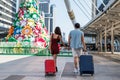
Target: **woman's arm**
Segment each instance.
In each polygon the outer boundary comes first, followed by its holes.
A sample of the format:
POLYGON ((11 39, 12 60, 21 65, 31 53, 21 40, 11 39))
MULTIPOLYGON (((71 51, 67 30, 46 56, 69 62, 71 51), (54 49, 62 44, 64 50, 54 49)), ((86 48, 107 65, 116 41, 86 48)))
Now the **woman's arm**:
POLYGON ((50 36, 49 46, 49 50, 51 50, 52 38, 52 33, 50 36))
POLYGON ((62 39, 62 36, 59 36, 60 40, 62 43, 65 48, 65 45, 62 39))

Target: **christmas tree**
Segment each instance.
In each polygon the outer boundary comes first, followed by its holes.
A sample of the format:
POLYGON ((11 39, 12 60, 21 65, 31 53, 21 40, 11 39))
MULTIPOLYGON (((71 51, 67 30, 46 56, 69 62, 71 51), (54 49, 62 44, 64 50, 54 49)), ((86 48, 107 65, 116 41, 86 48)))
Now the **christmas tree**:
POLYGON ((23 44, 20 46, 20 43, 25 42, 29 42, 33 44, 28 46, 36 46, 41 48, 45 48, 46 47, 49 40, 49 38, 47 30, 44 23, 44 19, 42 15, 41 14, 41 13, 38 8, 38 5, 35 0, 25 0, 25 2, 21 3, 19 9, 18 13, 16 13, 16 17, 14 22, 12 26, 10 28, 8 32, 8 34, 6 38, 7 41, 10 42, 20 42, 18 43, 20 47, 23 46, 25 45, 23 44))

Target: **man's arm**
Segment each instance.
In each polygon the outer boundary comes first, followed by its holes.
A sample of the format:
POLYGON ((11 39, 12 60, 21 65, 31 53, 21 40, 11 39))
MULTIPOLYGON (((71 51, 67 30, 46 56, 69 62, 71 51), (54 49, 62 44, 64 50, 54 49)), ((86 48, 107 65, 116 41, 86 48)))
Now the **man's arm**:
POLYGON ((85 52, 86 50, 86 46, 84 38, 84 36, 83 34, 81 38, 84 49, 85 52))

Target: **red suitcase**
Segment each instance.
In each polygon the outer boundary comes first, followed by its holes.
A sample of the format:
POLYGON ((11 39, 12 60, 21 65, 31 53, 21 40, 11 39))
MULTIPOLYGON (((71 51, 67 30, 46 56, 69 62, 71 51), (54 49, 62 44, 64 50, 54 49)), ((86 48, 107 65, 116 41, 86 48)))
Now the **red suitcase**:
POLYGON ((49 59, 45 60, 45 76, 50 75, 55 75, 56 69, 55 63, 53 59, 49 59))

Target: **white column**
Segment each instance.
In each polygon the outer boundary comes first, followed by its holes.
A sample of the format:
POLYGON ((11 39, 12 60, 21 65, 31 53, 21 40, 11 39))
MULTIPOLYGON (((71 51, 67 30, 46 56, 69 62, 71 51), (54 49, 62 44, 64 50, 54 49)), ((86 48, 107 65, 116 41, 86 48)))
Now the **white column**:
MULTIPOLYGON (((92 4, 92 18, 94 18, 96 14, 96 9, 94 5, 92 4)), ((92 3, 94 3, 96 6, 96 0, 92 0, 92 3)))
POLYGON ((106 29, 106 25, 105 28, 105 33, 104 37, 105 41, 104 48, 105 46, 105 53, 107 51, 107 47, 106 42, 107 38, 106 40, 107 37, 106 32, 107 34, 106 29))
POLYGON ((100 33, 100 48, 101 46, 100 50, 101 49, 100 51, 102 52, 102 30, 100 33))
POLYGON ((21 1, 17 0, 16 1, 16 13, 17 13, 19 9, 19 5, 20 3, 19 2, 21 1))
POLYGON ((95 47, 97 48, 98 47, 97 42, 98 44, 98 37, 96 35, 95 40, 95 47))
POLYGON ((74 26, 75 22, 76 24, 75 16, 70 4, 70 0, 64 0, 68 13, 71 20, 74 26))
MULTIPOLYGON (((50 18, 48 18, 48 34, 50 35, 51 34, 50 31, 50 18)), ((48 5, 49 9, 48 7, 49 11, 48 13, 50 13, 50 5, 48 5)))
POLYGON ((95 45, 96 43, 96 48, 97 48, 101 45, 99 43, 100 41, 99 36, 99 32, 97 32, 96 35, 96 40, 95 38, 96 42, 95 45))
POLYGON ((50 35, 51 34, 50 31, 50 18, 48 18, 48 34, 50 35))
POLYGON ((54 33, 54 28, 56 27, 56 23, 55 25, 56 21, 56 5, 54 5, 53 8, 53 30, 52 30, 54 33))
POLYGON ((113 55, 114 53, 114 31, 113 26, 114 28, 114 23, 112 21, 111 33, 111 51, 113 55))

